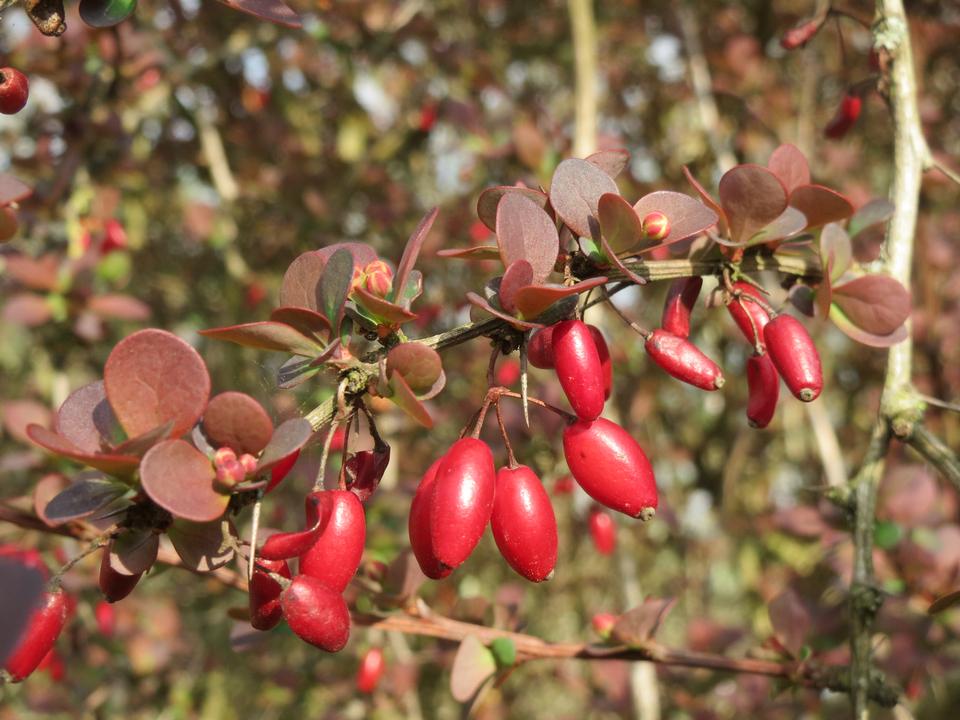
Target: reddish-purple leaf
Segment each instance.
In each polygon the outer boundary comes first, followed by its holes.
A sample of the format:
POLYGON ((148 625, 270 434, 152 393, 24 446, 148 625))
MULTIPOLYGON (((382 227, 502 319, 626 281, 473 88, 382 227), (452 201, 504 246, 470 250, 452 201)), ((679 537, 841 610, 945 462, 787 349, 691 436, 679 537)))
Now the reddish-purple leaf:
POLYGON ((742 164, 731 169, 721 178, 718 190, 721 204, 729 225, 730 239, 736 242, 747 240, 777 218, 787 206, 787 195, 783 184, 772 172, 761 166, 750 164, 742 164))
POLYGON ((664 241, 656 243, 651 247, 660 247, 678 242, 700 234, 718 222, 718 215, 709 207, 682 193, 670 191, 657 191, 640 198, 633 206, 638 217, 642 218, 654 211, 661 212, 666 216, 669 222, 670 232, 664 241))
POLYGON ((261 19, 291 28, 302 28, 302 21, 298 14, 280 0, 220 0, 224 5, 261 19))
POLYGON ((810 614, 797 595, 792 589, 787 588, 772 600, 768 606, 769 617, 775 634, 780 643, 790 652, 793 657, 799 657, 800 652, 804 646, 812 625, 810 614))
POLYGON ((439 213, 439 208, 432 208, 421 220, 406 243, 403 254, 399 263, 393 286, 392 300, 396 301, 404 298, 406 287, 410 274, 414 267, 423 244, 439 213))
POLYGON ((156 560, 159 548, 159 535, 150 530, 127 530, 113 540, 109 546, 109 562, 112 569, 117 572, 124 575, 138 575, 150 569, 156 560))
POLYGON ((570 229, 584 237, 591 237, 590 219, 597 219, 599 198, 606 193, 620 194, 616 184, 608 174, 592 163, 578 159, 566 159, 558 165, 552 177, 550 192, 550 201, 557 214, 570 229))
POLYGON ((719 229, 721 235, 728 235, 728 220, 721 206, 699 182, 692 174, 687 166, 683 166, 683 171, 686 178, 707 206, 717 214, 717 222, 719 229))
POLYGON ((87 306, 89 310, 102 318, 133 321, 144 321, 150 317, 151 311, 148 305, 131 296, 123 294, 104 294, 92 296, 88 301, 87 306))
POLYGON ((868 346, 882 348, 889 347, 905 340, 909 337, 906 326, 902 325, 888 335, 877 335, 864 331, 849 320, 836 304, 830 306, 829 317, 839 329, 852 339, 868 346))
POLYGON ((793 207, 787 207, 779 217, 751 237, 739 242, 733 242, 722 238, 718 238, 719 243, 728 247, 743 247, 780 241, 800 233, 807 227, 807 218, 803 213, 793 207))
POLYGON ((804 185, 793 190, 789 198, 789 205, 803 213, 807 219, 807 228, 817 228, 831 222, 839 222, 850 217, 854 212, 852 203, 844 196, 828 188, 818 185, 804 185))
POLYGON ((634 272, 626 266, 619 256, 615 253, 609 245, 605 237, 601 235, 599 240, 603 253, 612 265, 619 269, 629 280, 639 285, 646 284, 647 280, 634 272))
POLYGON ((473 292, 468 292, 466 295, 467 300, 474 306, 505 321, 516 329, 526 330, 543 327, 540 323, 531 322, 514 317, 495 308, 482 297, 473 292))
POLYGON ((639 243, 643 234, 642 229, 641 219, 633 207, 619 194, 607 193, 601 196, 598 206, 598 216, 601 233, 606 239, 611 249, 618 254, 631 250, 639 243))
POLYGON ((399 325, 417 318, 416 314, 394 303, 368 292, 365 288, 358 287, 353 290, 353 298, 355 302, 370 314, 387 324, 399 325))
POLYGON ((214 448, 230 447, 238 454, 246 453, 257 455, 269 442, 273 433, 273 422, 260 403, 247 394, 234 391, 229 391, 217 395, 212 398, 204 411, 202 423, 204 432, 214 448))
POLYGON ((511 186, 495 186, 482 191, 477 202, 477 213, 479 218, 490 230, 495 231, 496 227, 497 208, 504 195, 515 194, 525 197, 533 202, 539 207, 545 209, 548 204, 547 195, 541 191, 525 187, 511 186))
POLYGON ((391 449, 389 445, 381 443, 372 450, 362 451, 356 453, 347 460, 346 471, 349 480, 349 490, 354 493, 361 502, 365 502, 373 495, 389 464, 391 449))
POLYGON ((442 362, 438 353, 433 349, 419 342, 408 342, 396 345, 387 353, 386 362, 388 378, 396 371, 403 375, 404 379, 412 391, 418 395, 429 391, 442 373, 442 362))
POLYGON ((52 310, 44 297, 31 293, 19 293, 12 296, 3 307, 2 316, 4 320, 10 323, 27 327, 37 327, 47 323, 52 317, 52 310))
POLYGON ((601 276, 582 281, 574 285, 567 286, 559 285, 539 285, 523 287, 518 290, 515 297, 517 308, 524 318, 535 318, 556 302, 564 298, 576 295, 605 284, 607 280, 606 276, 601 276))
POLYGON ((321 344, 325 344, 330 333, 330 324, 326 317, 315 311, 305 307, 288 306, 276 308, 271 312, 270 321, 283 323, 289 325, 305 336, 312 339, 321 344))
POLYGON ((849 267, 853 257, 852 245, 849 234, 837 223, 828 223, 822 229, 820 235, 820 254, 822 266, 825 270, 824 274, 829 275, 830 279, 835 280, 841 276, 849 267))
POLYGON ((438 257, 449 258, 454 258, 470 260, 500 260, 500 247, 485 245, 466 248, 458 248, 444 249, 440 250, 436 253, 438 257))
POLYGON ((616 178, 623 170, 629 161, 630 155, 628 151, 623 149, 615 149, 611 150, 603 150, 593 153, 584 159, 602 170, 612 178, 616 178))
POLYGON ((37 425, 29 425, 26 432, 33 442, 54 454, 72 459, 100 470, 109 475, 125 476, 135 471, 140 461, 139 457, 101 453, 91 453, 83 451, 66 438, 52 431, 37 425))
POLYGON ((892 216, 894 209, 894 205, 887 199, 878 198, 868 202, 857 210, 849 221, 847 229, 851 237, 855 237, 863 230, 879 223, 884 222, 892 216))
POLYGON ((162 330, 148 329, 130 335, 115 346, 108 358, 104 368, 105 390, 111 406, 120 423, 130 437, 145 433, 169 421, 175 422, 170 436, 177 437, 188 431, 200 418, 206 406, 210 391, 210 377, 202 358, 189 344, 172 334, 162 330))
POLYGON ((266 321, 259 321, 237 325, 207 329, 199 331, 201 335, 231 342, 247 347, 286 352, 311 358, 322 353, 322 346, 284 322, 266 321))
POLYGON ((768 169, 776 175, 783 184, 788 194, 798 187, 804 185, 809 185, 811 178, 808 161, 801 151, 795 146, 791 144, 782 144, 773 151, 768 162, 768 169))
POLYGON ((71 484, 50 500, 44 507, 43 514, 48 524, 56 525, 92 515, 126 493, 129 488, 126 484, 114 481, 93 472, 79 474, 71 484))
POLYGON ((325 266, 318 285, 319 309, 328 319, 335 334, 339 333, 340 327, 344 312, 344 307, 352 287, 354 271, 363 267, 356 264, 353 256, 347 248, 339 248, 330 256, 325 266))
POLYGON ((514 314, 517 309, 515 298, 517 292, 520 288, 535 284, 534 272, 529 262, 523 259, 519 259, 512 262, 507 268, 500 281, 498 294, 501 307, 509 313, 514 314))
POLYGON ((309 251, 298 256, 288 267, 282 280, 279 296, 280 305, 284 307, 300 307, 309 309, 316 312, 319 308, 319 298, 317 290, 320 277, 327 260, 315 251, 309 251))
POLYGON ((33 191, 29 186, 12 175, 5 173, 0 173, 0 206, 5 206, 15 202, 19 202, 25 199, 31 195, 33 191))
POLYGON ((533 282, 538 283, 545 279, 552 271, 559 251, 559 239, 555 224, 543 209, 522 195, 513 192, 503 198, 497 207, 496 231, 501 260, 506 268, 518 260, 525 260, 530 264, 533 274, 533 282))
POLYGON ((622 644, 629 646, 640 645, 653 638, 661 625, 676 603, 674 598, 647 598, 641 605, 626 612, 618 618, 612 630, 612 637, 622 644))
POLYGON ((53 290, 58 286, 61 260, 58 255, 51 253, 36 259, 23 255, 11 255, 4 258, 6 275, 28 288, 36 290, 47 291, 53 290))
POLYGON ((54 422, 54 415, 47 406, 33 400, 8 400, 0 408, 3 427, 11 436, 24 443, 30 443, 26 430, 29 425, 34 424, 49 428, 54 422))
POLYGON ((416 397, 414 393, 399 372, 395 372, 389 379, 389 386, 393 393, 390 399, 413 419, 428 429, 433 428, 433 420, 424 406, 416 397))
POLYGON ((454 657, 450 679, 451 694, 457 702, 465 703, 471 700, 481 689, 484 685, 496 673, 496 661, 491 651, 474 635, 468 635, 461 643, 454 657))
POLYGON ((103 381, 96 381, 80 388, 71 393, 62 404, 57 413, 54 429, 82 450, 91 453, 100 452, 112 444, 111 440, 119 435, 119 423, 107 399, 103 381))
POLYGON ((289 419, 279 425, 275 430, 269 442, 260 456, 256 472, 258 474, 270 469, 297 453, 309 441, 313 434, 313 430, 309 421, 301 417, 289 419))
POLYGON ((850 321, 863 330, 869 333, 882 336, 892 333, 904 323, 909 316, 911 309, 910 293, 897 281, 889 276, 877 274, 869 274, 833 287, 833 301, 850 321))
POLYGON ((210 459, 184 440, 172 439, 160 443, 147 452, 140 465, 141 482, 144 490, 151 499, 176 517, 197 522, 206 522, 219 519, 228 505, 229 497, 217 492, 214 487, 215 473, 210 459))
POLYGON ((198 523, 176 518, 173 523, 167 528, 166 533, 186 568, 199 572, 209 572, 225 565, 234 557, 234 549, 227 543, 223 530, 223 524, 220 520, 203 523, 198 523))
POLYGON ((124 441, 111 449, 112 453, 117 454, 132 455, 140 457, 148 450, 159 441, 168 437, 174 425, 172 420, 147 432, 124 441))

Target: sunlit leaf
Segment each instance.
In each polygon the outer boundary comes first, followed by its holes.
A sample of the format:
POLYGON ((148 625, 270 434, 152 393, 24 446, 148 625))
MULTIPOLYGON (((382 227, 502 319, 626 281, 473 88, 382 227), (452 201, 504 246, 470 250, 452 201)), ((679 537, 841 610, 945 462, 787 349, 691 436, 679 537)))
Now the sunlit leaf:
POLYGON ((828 188, 818 185, 805 185, 795 189, 790 195, 789 200, 790 206, 802 212, 807 217, 807 228, 816 228, 831 222, 839 222, 848 218, 853 214, 853 205, 846 197, 828 188))
POLYGON ((258 321, 238 325, 207 329, 199 331, 201 335, 238 344, 246 347, 285 352, 311 358, 321 353, 322 346, 284 322, 258 321))
POLYGON ((387 371, 389 377, 395 372, 401 373, 412 391, 418 395, 425 392, 429 391, 439 377, 442 370, 442 362, 439 354, 433 349, 419 342, 408 342, 396 345, 389 351, 386 357, 387 371))
POLYGON ((401 324, 415 319, 418 315, 398 305, 368 292, 365 288, 359 287, 354 290, 353 300, 370 314, 384 323, 393 324, 401 324))
POLYGON ((611 177, 615 179, 623 170, 630 160, 630 155, 628 151, 623 149, 613 149, 611 150, 602 150, 594 153, 586 157, 585 160, 598 167, 611 177))
POLYGON ((500 260, 500 250, 498 246, 484 245, 465 248, 458 248, 444 249, 440 250, 436 253, 438 257, 449 258, 454 258, 470 260, 500 260))
POLYGON ((433 225, 439 213, 439 208, 432 208, 421 220, 406 243, 402 257, 398 266, 393 286, 393 294, 391 298, 395 301, 404 297, 409 276, 415 265, 423 244, 433 225))
POLYGON ((631 250, 640 242, 642 235, 642 228, 641 219, 633 207, 618 194, 607 193, 601 196, 598 205, 598 214, 600 229, 612 250, 618 254, 631 250))
POLYGON ((534 202, 538 207, 545 208, 548 204, 548 198, 546 194, 538 190, 524 187, 512 186, 495 186, 484 190, 480 195, 477 202, 477 214, 479 218, 491 231, 495 231, 498 205, 504 196, 510 194, 518 194, 534 202))
POLYGON ((257 455, 269 442, 273 433, 273 423, 266 411, 255 399, 244 393, 233 391, 229 391, 214 396, 210 401, 204 413, 202 423, 204 432, 215 449, 225 446, 234 450, 239 454, 246 453, 257 455))
POLYGON ((534 272, 529 262, 523 259, 517 259, 509 265, 501 279, 499 290, 499 301, 504 310, 511 314, 516 312, 517 308, 515 301, 516 294, 519 289, 535 283, 534 272))
POLYGON ((58 410, 54 429, 81 449, 87 452, 99 452, 111 443, 112 439, 118 435, 119 423, 107 399, 103 381, 96 381, 73 391, 62 404, 58 410))
POLYGON ((791 144, 782 144, 774 150, 768 161, 768 169, 775 174, 783 184, 788 194, 798 187, 810 184, 811 176, 808 161, 802 152, 795 146, 791 144))
POLYGON ((187 442, 177 439, 171 439, 154 446, 144 457, 140 465, 141 482, 144 490, 151 499, 176 517, 198 522, 212 521, 220 517, 228 505, 229 496, 218 493, 214 487, 215 474, 210 459, 187 442))
POLYGON ((738 243, 748 239, 779 217, 787 206, 787 195, 782 183, 772 172, 761 166, 750 164, 743 164, 735 167, 724 174, 720 181, 718 190, 721 204, 729 225, 730 239, 738 243))
POLYGON ((656 242, 649 248, 644 248, 645 252, 653 247, 669 245, 698 235, 718 223, 718 215, 708 206, 685 194, 671 191, 657 191, 644 196, 634 204, 634 210, 641 220, 652 211, 662 212, 668 218, 670 229, 669 235, 662 241, 656 242))
POLYGON ((886 348, 908 339, 909 335, 905 325, 902 325, 891 333, 883 336, 873 334, 863 330, 850 321, 837 304, 830 306, 829 317, 839 329, 852 339, 866 345, 881 348, 886 348))
POLYGON ((109 549, 109 560, 111 568, 118 573, 125 575, 139 575, 150 569, 156 560, 159 548, 159 535, 150 530, 127 530, 114 538, 110 544, 109 549))
POLYGON ((276 428, 269 442, 260 456, 256 472, 259 474, 270 469, 296 453, 309 441, 313 434, 312 425, 304 418, 299 417, 286 420, 276 428))
POLYGON ((355 268, 354 259, 350 252, 346 249, 338 249, 329 259, 325 266, 319 282, 318 291, 320 302, 319 310, 327 317, 333 330, 337 331, 340 327, 344 305, 350 292, 355 268))
POLYGON ((519 319, 499 310, 495 308, 485 299, 473 292, 468 292, 466 295, 468 301, 474 306, 505 321, 512 326, 518 329, 527 330, 542 327, 542 324, 519 319))
POLYGON ((699 182, 692 174, 687 166, 683 166, 683 171, 686 178, 693 187, 704 203, 707 207, 714 211, 717 216, 717 224, 721 235, 728 235, 728 220, 721 206, 699 182))
POLYGON ((518 309, 525 318, 535 318, 556 302, 566 297, 574 296, 605 284, 608 279, 604 276, 600 276, 568 286, 558 285, 546 285, 530 286, 518 289, 515 299, 518 309))
POLYGON ((325 344, 330 333, 330 324, 326 317, 319 313, 308 308, 291 306, 289 307, 279 307, 273 310, 270 315, 270 320, 289 325, 305 336, 312 339, 321 344, 325 344))
POLYGON ((559 239, 555 224, 543 209, 522 195, 514 193, 506 195, 497 207, 496 231, 501 260, 506 268, 518 260, 524 260, 529 263, 533 274, 533 282, 538 283, 545 279, 553 270, 559 250, 559 239))
POLYGON ((421 425, 429 429, 433 427, 433 420, 424 406, 416 397, 410 387, 399 372, 395 372, 389 379, 389 386, 392 393, 390 399, 413 419, 421 425))
POLYGON ((882 336, 892 333, 903 324, 910 315, 911 307, 910 293, 896 280, 886 275, 870 274, 833 286, 833 303, 839 307, 845 316, 859 328, 871 334, 882 336))
POLYGON ((822 266, 829 269, 830 280, 837 280, 850 266, 853 257, 852 244, 849 236, 842 226, 836 223, 828 223, 822 229, 820 235, 820 253, 822 266))
POLYGON ((888 199, 878 198, 870 201, 856 210, 849 222, 847 230, 852 239, 864 230, 875 225, 889 220, 896 208, 888 199))
POLYGON ((606 193, 620 194, 616 184, 608 174, 592 163, 578 159, 566 159, 558 165, 551 180, 550 195, 550 202, 559 217, 576 233, 581 236, 591 236, 590 219, 596 221, 600 197, 606 193))
POLYGON ((110 475, 124 476, 129 475, 137 469, 140 459, 135 456, 116 455, 107 453, 91 453, 83 451, 66 438, 52 431, 37 425, 29 425, 26 432, 32 441, 54 454, 72 459, 100 470, 110 475))

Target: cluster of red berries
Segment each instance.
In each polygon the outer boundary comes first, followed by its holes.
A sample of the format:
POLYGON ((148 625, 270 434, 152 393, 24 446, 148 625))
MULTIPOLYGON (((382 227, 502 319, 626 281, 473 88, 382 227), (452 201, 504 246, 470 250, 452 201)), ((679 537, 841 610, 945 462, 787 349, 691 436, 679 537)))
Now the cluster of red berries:
POLYGON ((305 529, 301 531, 273 534, 258 552, 249 593, 251 626, 259 630, 269 630, 285 619, 293 631, 305 641, 328 652, 337 652, 347 644, 350 632, 350 617, 343 593, 359 567, 364 548, 366 529, 363 507, 356 494, 347 490, 323 490, 310 493, 305 500, 305 529), (288 560, 298 558, 298 574, 292 577, 288 560))

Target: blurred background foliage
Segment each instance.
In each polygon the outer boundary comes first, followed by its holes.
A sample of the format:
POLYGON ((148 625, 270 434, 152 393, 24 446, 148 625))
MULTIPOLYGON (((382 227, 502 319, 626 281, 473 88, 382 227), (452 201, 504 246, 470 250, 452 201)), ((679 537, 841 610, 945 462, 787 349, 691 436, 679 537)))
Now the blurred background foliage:
MULTIPOLYGON (((415 333, 435 333, 467 320, 464 291, 481 287, 493 268, 434 258, 436 249, 483 242, 490 235, 474 215, 477 193, 490 184, 543 183, 571 149, 574 88, 569 19, 565 3, 385 1, 292 3, 305 17, 302 30, 287 30, 199 0, 143 0, 132 19, 109 31, 86 28, 71 4, 65 36, 42 38, 18 8, 5 11, 0 31, 3 61, 29 74, 32 94, 24 112, 0 119, 0 167, 35 186, 34 196, 19 209, 20 233, 0 250, 0 495, 26 505, 42 474, 75 470, 29 446, 21 432, 26 419, 45 418, 73 388, 97 378, 112 344, 140 326, 165 327, 194 342, 210 367, 215 390, 240 389, 262 399, 278 419, 308 411, 331 392, 322 381, 286 393, 273 390, 279 356, 200 339, 198 329, 267 318, 286 265, 301 252, 342 240, 363 240, 396 263, 404 240, 427 207, 442 208, 420 263, 426 286, 415 333)), ((856 345, 833 328, 812 324, 827 372, 827 391, 812 409, 787 396, 768 431, 750 430, 744 418, 746 349, 725 313, 700 307, 693 339, 723 366, 730 382, 711 396, 671 380, 648 362, 637 337, 615 320, 597 317, 611 341, 617 369, 611 407, 653 458, 662 494, 661 513, 647 526, 617 518, 619 543, 613 556, 598 555, 586 532, 590 503, 580 494, 553 493, 562 533, 557 577, 543 586, 526 585, 501 561, 488 535, 468 564, 447 581, 425 585, 422 594, 439 612, 561 641, 588 638, 593 613, 625 611, 636 594, 679 599, 659 638, 672 645, 736 655, 779 652, 770 637, 800 628, 802 644, 827 661, 848 662, 846 597, 852 554, 843 516, 821 497, 830 475, 856 468, 876 412, 884 353, 856 345), (789 598, 790 617, 774 628, 767 608, 778 595, 789 598)), ((870 32, 849 18, 833 19, 807 48, 786 54, 778 36, 813 11, 813 1, 734 2, 598 2, 598 145, 629 148, 633 159, 618 183, 628 200, 662 187, 691 193, 681 173, 685 164, 710 188, 729 161, 762 163, 779 142, 794 142, 810 156, 815 179, 848 194, 857 206, 888 191, 892 132, 884 103, 871 93, 857 127, 842 142, 824 141, 821 133, 848 86, 870 78, 870 32), (704 62, 718 115, 691 82, 690 63, 704 62)), ((58 650, 65 669, 0 691, 0 717, 257 718, 456 718, 461 711, 447 688, 454 644, 356 629, 344 653, 325 657, 282 628, 240 648, 228 610, 246 603, 237 592, 173 568, 154 572, 116 610, 116 632, 107 638, 95 623, 95 562, 90 560, 67 577, 80 602, 58 650), (373 696, 358 695, 352 680, 362 651, 374 644, 386 648, 388 675, 373 696)), ((956 494, 904 448, 894 450, 882 489, 876 563, 886 596, 876 641, 880 663, 904 689, 916 718, 953 718, 960 703, 960 610, 928 616, 928 602, 958 586, 960 537, 956 494)), ((913 293, 916 386, 933 397, 960 398, 960 219, 956 187, 932 173, 925 180, 913 293)), ((394 453, 388 476, 368 510, 368 559, 389 562, 406 546, 406 515, 414 486, 431 461, 452 441, 482 399, 488 356, 482 339, 444 354, 448 388, 429 404, 437 426, 429 433, 388 409, 379 418, 394 453)), ((530 662, 485 696, 475 711, 482 718, 610 718, 636 715, 624 662, 530 662)), ((660 668, 642 691, 658 694, 661 718, 845 717, 845 697, 783 688, 766 678, 660 668)), ((960 158, 960 14, 955 3, 909 2, 926 135, 938 157, 960 158)), ((565 474, 556 418, 536 411, 529 432, 512 406, 506 416, 520 460, 533 466, 551 489, 565 474)), ((294 528, 320 453, 313 451, 265 507, 269 527, 294 528)), ((73 542, 0 525, 0 541, 39 546, 52 562, 77 552, 73 542)), ((623 302, 636 317, 656 323, 665 288, 648 287, 623 302)), ((960 447, 959 418, 933 410, 927 420, 949 445, 960 447)), ((550 375, 533 370, 533 393, 562 402, 550 375)), ((858 260, 878 257, 880 230, 858 237, 858 260)), ((499 380, 517 383, 516 357, 501 360, 499 380)), ((872 7, 860 0, 846 8, 869 23, 872 7)), ((494 430, 484 436, 504 458, 494 430)))

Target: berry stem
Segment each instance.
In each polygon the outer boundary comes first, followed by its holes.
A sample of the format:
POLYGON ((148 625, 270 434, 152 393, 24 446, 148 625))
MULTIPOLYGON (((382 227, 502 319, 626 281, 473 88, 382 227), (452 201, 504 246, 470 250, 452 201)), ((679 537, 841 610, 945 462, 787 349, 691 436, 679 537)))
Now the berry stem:
POLYGON ((328 458, 333 436, 340 422, 339 417, 335 416, 331 421, 324 441, 320 462, 313 488, 315 492, 323 489, 324 483, 325 468, 328 458))
POLYGON ((91 539, 83 550, 78 554, 66 562, 50 579, 48 586, 50 590, 55 590, 59 588, 61 584, 63 576, 82 560, 107 545, 112 538, 117 534, 118 526, 115 524, 99 535, 91 539))
POLYGON ((646 340, 652 333, 648 330, 626 316, 612 301, 604 288, 604 299, 609 307, 629 326, 646 340))
POLYGON ((508 468, 515 469, 518 465, 502 415, 500 403, 500 397, 498 396, 495 402, 495 407, 496 415, 500 431, 506 448, 508 459, 508 468))

